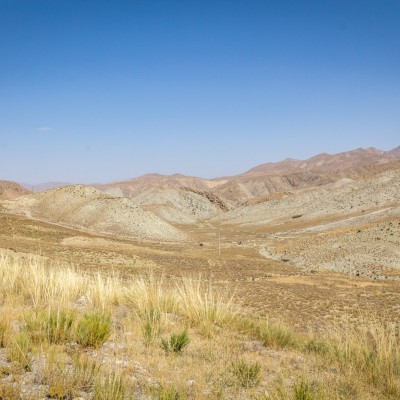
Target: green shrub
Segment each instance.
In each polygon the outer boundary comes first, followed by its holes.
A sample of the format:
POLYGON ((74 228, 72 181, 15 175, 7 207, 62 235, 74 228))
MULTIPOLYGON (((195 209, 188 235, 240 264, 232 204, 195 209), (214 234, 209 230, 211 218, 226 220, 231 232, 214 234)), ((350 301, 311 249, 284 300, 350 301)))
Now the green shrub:
POLYGON ((75 314, 72 312, 49 310, 46 314, 43 321, 45 336, 48 342, 52 344, 61 344, 70 341, 73 324, 75 320, 75 314))
POLYGON ((161 343, 161 347, 168 353, 172 351, 173 352, 177 354, 182 353, 183 350, 188 346, 190 342, 190 338, 189 338, 187 329, 185 329, 185 330, 178 334, 173 334, 170 338, 169 340, 163 339, 162 339, 161 343))
POLYGON ((78 322, 76 337, 78 343, 85 347, 93 347, 97 348, 104 344, 108 339, 111 335, 111 319, 110 315, 104 313, 96 312, 91 314, 85 314, 83 318, 78 322))
POLYGON ((231 370, 237 379, 240 386, 247 388, 258 386, 260 382, 260 372, 261 370, 259 362, 253 363, 247 363, 243 360, 239 360, 239 361, 232 363, 232 367, 231 370))

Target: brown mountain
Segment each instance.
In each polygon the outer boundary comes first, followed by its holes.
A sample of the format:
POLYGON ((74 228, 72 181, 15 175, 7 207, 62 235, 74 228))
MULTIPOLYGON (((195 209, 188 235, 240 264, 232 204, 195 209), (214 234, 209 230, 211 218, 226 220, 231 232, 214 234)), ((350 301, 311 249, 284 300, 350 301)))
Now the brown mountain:
POLYGON ((263 175, 278 175, 298 173, 306 171, 331 172, 364 165, 378 164, 382 164, 394 161, 400 159, 400 147, 387 152, 371 147, 369 148, 360 148, 350 151, 338 153, 333 155, 325 153, 319 154, 306 160, 287 159, 283 161, 275 163, 267 163, 257 166, 242 174, 246 176, 263 175))
POLYGON ((381 170, 379 166, 385 169, 400 159, 400 147, 387 152, 373 148, 361 149, 362 148, 332 155, 323 153, 306 160, 287 159, 280 162, 262 164, 240 175, 231 178, 225 183, 214 188, 213 192, 227 204, 232 207, 261 196, 268 196, 278 192, 284 192, 319 186, 337 181, 344 178, 356 179, 381 170))
POLYGON ((154 188, 172 188, 189 187, 195 190, 202 191, 207 191, 220 184, 226 182, 226 180, 209 180, 197 177, 187 176, 179 174, 168 175, 154 174, 148 174, 128 180, 120 181, 104 185, 98 185, 94 187, 106 192, 111 192, 115 194, 119 194, 129 198, 134 197, 140 194, 145 193, 154 188))
POLYGON ((3 180, 0 180, 0 199, 12 199, 31 193, 31 192, 15 182, 3 180))
POLYGON ((372 147, 365 149, 361 148, 332 155, 325 153, 319 154, 306 160, 287 159, 276 163, 267 163, 257 166, 242 174, 235 176, 214 179, 210 180, 178 174, 170 175, 149 174, 133 179, 96 186, 100 190, 115 196, 122 196, 132 199, 135 203, 148 206, 157 205, 157 213, 163 216, 172 222, 174 213, 180 213, 179 221, 193 222, 193 219, 206 218, 259 197, 327 184, 344 178, 355 179, 371 172, 367 167, 390 164, 400 159, 400 147, 389 151, 383 151, 372 147))

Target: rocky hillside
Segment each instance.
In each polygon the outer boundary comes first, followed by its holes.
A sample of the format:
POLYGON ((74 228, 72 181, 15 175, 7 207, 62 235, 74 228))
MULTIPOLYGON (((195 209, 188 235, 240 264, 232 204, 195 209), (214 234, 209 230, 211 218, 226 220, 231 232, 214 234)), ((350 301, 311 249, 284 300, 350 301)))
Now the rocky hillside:
POLYGON ((400 161, 393 162, 370 164, 354 166, 347 168, 338 169, 334 171, 325 170, 303 171, 287 174, 279 175, 267 174, 243 175, 231 180, 226 183, 215 188, 213 192, 233 209, 244 203, 277 193, 293 192, 304 189, 317 187, 347 179, 355 180, 365 178, 381 172, 398 169, 400 165, 400 161))
POLYGON ((350 168, 354 168, 365 165, 382 164, 395 161, 400 159, 400 151, 399 147, 388 152, 371 147, 369 148, 360 148, 350 151, 343 152, 332 155, 325 153, 319 154, 306 160, 287 159, 283 161, 275 163, 265 163, 249 170, 241 175, 250 176, 263 174, 272 175, 280 175, 297 173, 304 171, 332 172, 350 168))
POLYGON ((358 179, 343 178, 335 182, 313 188, 309 188, 296 191, 283 193, 279 196, 273 196, 262 199, 258 202, 249 202, 214 219, 216 220, 238 224, 257 224, 257 225, 286 223, 291 219, 311 220, 332 217, 345 218, 351 215, 371 215, 377 210, 387 209, 398 213, 400 209, 400 203, 398 195, 400 191, 400 163, 395 163, 395 168, 366 177, 358 179))
POLYGON ((59 223, 102 233, 128 237, 140 237, 154 240, 171 241, 181 241, 187 239, 186 235, 171 225, 150 212, 143 209, 128 199, 110 196, 96 189, 80 185, 76 185, 51 190, 41 193, 25 197, 20 200, 11 201, 4 204, 9 211, 22 212, 29 216, 54 223, 59 223))
POLYGON ((315 187, 339 181, 344 178, 356 179, 386 168, 387 165, 400 160, 400 147, 389 151, 383 151, 375 148, 359 149, 332 155, 323 153, 306 160, 287 159, 280 162, 262 164, 240 175, 209 180, 177 174, 169 176, 154 174, 150 174, 137 178, 95 187, 114 196, 122 196, 132 199, 136 204, 155 205, 158 213, 160 209, 164 215, 168 215, 167 219, 191 222, 197 219, 212 217, 229 208, 234 208, 255 198, 269 196, 275 193, 288 192, 315 187), (189 195, 185 188, 191 189, 194 193, 198 193, 201 197, 189 195), (215 200, 207 203, 211 198, 215 200), (176 219, 172 214, 176 212, 176 219))
POLYGON ((398 278, 400 267, 399 257, 400 231, 400 161, 377 166, 362 167, 352 170, 356 178, 343 178, 321 186, 279 193, 250 200, 234 209, 211 220, 246 231, 259 232, 261 254, 268 258, 279 260, 310 270, 322 268, 354 275, 360 275, 375 279, 398 278))
POLYGON ((199 219, 206 219, 217 215, 222 212, 227 210, 225 203, 209 190, 214 187, 225 182, 224 180, 220 181, 212 181, 194 177, 188 177, 177 174, 169 176, 155 174, 151 174, 127 181, 123 181, 110 184, 97 186, 98 189, 111 195, 125 197, 131 199, 134 204, 141 205, 155 213, 167 221, 186 224, 194 223, 199 219))
POLYGON ((0 199, 13 199, 30 193, 31 192, 20 185, 12 181, 0 180, 0 199))

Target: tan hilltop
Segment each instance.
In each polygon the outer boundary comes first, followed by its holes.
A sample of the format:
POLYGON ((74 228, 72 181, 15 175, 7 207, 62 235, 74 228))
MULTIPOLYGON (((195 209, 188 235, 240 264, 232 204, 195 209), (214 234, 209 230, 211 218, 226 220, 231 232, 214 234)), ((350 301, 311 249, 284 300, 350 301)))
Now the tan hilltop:
POLYGON ((3 206, 11 212, 19 212, 31 217, 54 223, 63 224, 85 229, 96 232, 126 237, 140 237, 153 240, 176 241, 186 240, 186 235, 160 218, 136 205, 128 199, 115 197, 105 194, 94 188, 78 185, 73 185, 47 191, 42 193, 26 196, 20 200, 10 201, 3 206))
POLYGON ((26 189, 22 186, 15 182, 3 180, 0 180, 0 199, 13 199, 30 193, 30 191, 26 189))
POLYGON ((189 224, 201 219, 208 218, 217 215, 222 212, 226 211, 227 207, 224 203, 217 195, 212 193, 211 189, 226 182, 226 180, 209 180, 196 177, 192 177, 176 174, 168 176, 157 174, 148 174, 141 177, 105 185, 100 185, 96 186, 98 189, 115 196, 123 196, 132 200, 135 204, 143 206, 157 214, 164 219, 170 222, 189 224))

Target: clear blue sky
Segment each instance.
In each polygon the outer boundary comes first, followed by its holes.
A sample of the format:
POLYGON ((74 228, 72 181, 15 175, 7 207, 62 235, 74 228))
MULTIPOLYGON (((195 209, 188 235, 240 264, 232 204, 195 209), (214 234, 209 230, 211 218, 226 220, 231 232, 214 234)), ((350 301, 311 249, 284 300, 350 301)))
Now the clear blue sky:
POLYGON ((147 172, 180 173, 208 177, 235 174, 261 163, 290 157, 306 158, 320 152, 334 153, 358 147, 374 146, 387 150, 400 144, 400 0, 267 1, 238 0, 202 1, 0 0, 0 178, 32 183, 48 181, 104 182, 137 176, 147 172))

